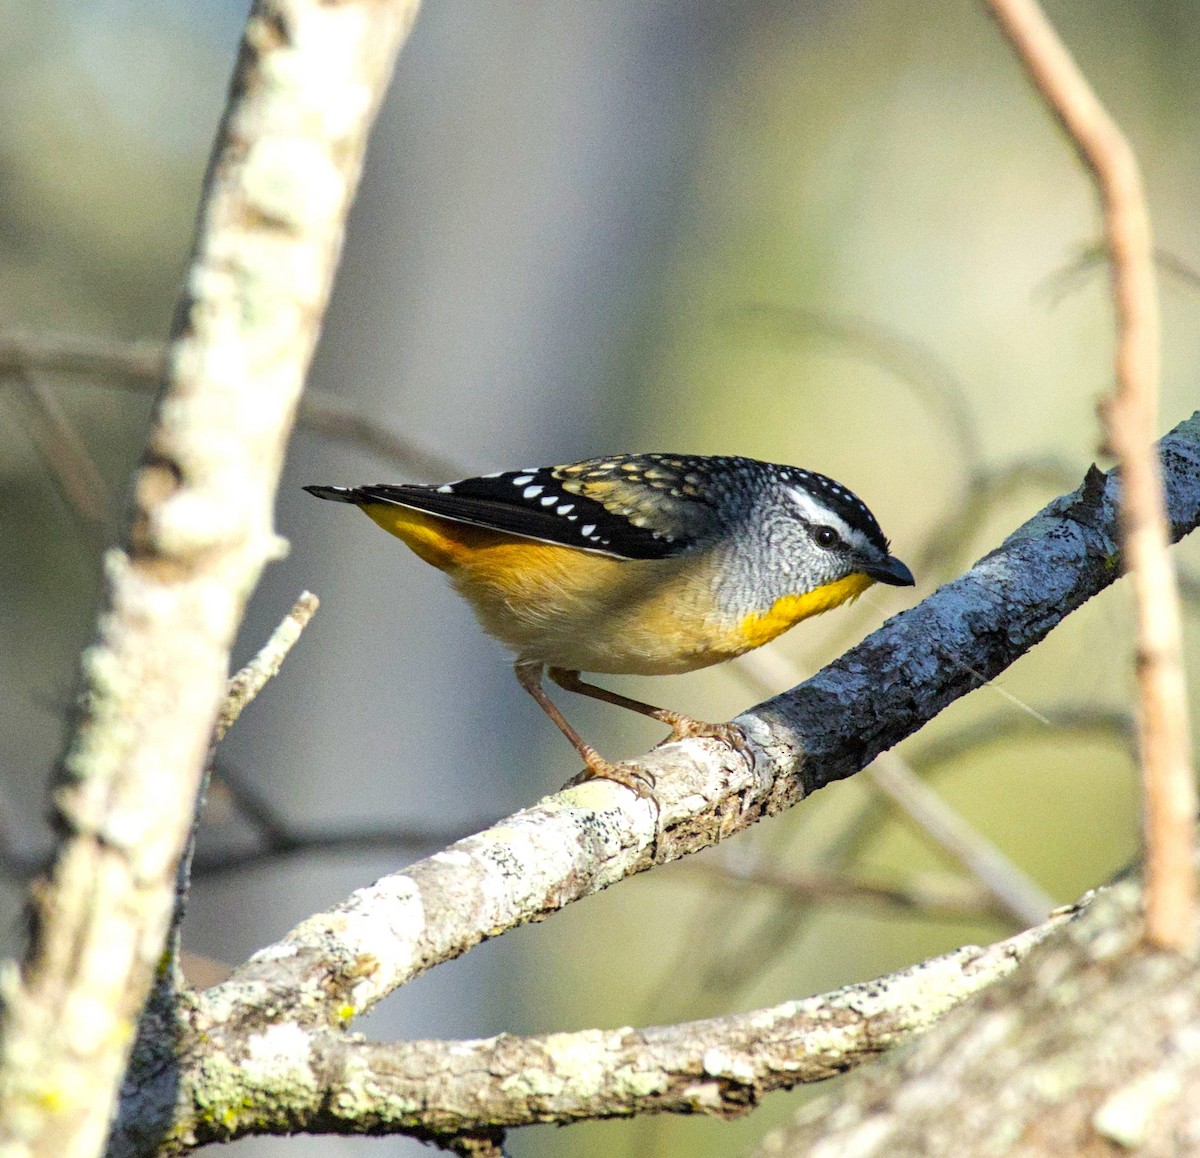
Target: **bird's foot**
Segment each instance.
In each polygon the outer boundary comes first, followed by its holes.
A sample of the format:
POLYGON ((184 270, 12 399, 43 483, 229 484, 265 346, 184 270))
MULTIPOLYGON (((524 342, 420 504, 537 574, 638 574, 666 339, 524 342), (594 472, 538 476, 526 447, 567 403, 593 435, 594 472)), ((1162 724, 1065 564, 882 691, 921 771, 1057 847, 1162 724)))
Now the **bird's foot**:
POLYGON ((657 809, 659 802, 655 793, 655 778, 651 772, 631 763, 610 763, 593 751, 586 758, 586 768, 567 783, 566 787, 572 787, 596 779, 609 780, 625 787, 641 798, 651 801, 657 809))
POLYGON ((671 733, 662 743, 669 743, 692 737, 718 739, 731 746, 753 767, 755 760, 754 751, 741 728, 731 723, 714 723, 698 720, 683 714, 664 709, 655 717, 672 728, 671 733))

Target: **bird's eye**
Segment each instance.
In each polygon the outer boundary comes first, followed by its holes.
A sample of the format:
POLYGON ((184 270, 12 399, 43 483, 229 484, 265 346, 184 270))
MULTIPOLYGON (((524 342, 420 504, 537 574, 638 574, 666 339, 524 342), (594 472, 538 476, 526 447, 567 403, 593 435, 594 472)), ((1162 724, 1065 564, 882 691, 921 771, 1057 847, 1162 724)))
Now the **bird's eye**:
POLYGON ((820 546, 824 548, 831 548, 838 544, 840 540, 838 533, 831 527, 827 526, 819 526, 814 529, 813 535, 814 541, 820 546))

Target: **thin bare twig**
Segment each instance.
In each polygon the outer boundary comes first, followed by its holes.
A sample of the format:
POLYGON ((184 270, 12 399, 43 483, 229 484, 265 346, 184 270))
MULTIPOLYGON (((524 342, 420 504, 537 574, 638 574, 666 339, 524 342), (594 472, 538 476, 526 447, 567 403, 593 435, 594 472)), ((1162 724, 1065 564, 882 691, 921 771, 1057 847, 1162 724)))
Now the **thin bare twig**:
POLYGON ((1035 0, 985 0, 1032 81, 1062 125, 1096 185, 1102 209, 1116 319, 1116 394, 1102 406, 1108 439, 1121 464, 1121 517, 1124 557, 1134 588, 1137 625, 1137 669, 1140 703, 1139 749, 1142 763, 1146 854, 1146 940, 1159 948, 1185 950, 1195 937, 1196 886, 1194 856, 1197 797, 1191 762, 1185 679, 1181 651, 1181 616, 1170 558, 1161 473, 1152 447, 1157 427, 1160 362, 1160 319, 1150 219, 1136 155, 1035 0))
POLYGON ((278 672, 284 660, 319 606, 319 597, 305 590, 254 658, 229 679, 224 700, 219 710, 213 731, 213 744, 219 743, 224 737, 246 707, 278 672))

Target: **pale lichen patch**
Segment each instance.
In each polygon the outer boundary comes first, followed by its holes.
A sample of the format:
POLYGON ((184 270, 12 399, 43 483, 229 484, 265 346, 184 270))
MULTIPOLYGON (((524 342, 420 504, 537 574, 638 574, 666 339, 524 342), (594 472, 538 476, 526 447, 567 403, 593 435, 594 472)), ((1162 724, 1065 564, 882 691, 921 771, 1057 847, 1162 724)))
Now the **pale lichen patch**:
POLYGON ((1161 1108, 1179 1097, 1181 1089, 1180 1077, 1172 1072, 1160 1069, 1143 1074, 1108 1097, 1092 1115, 1092 1125, 1099 1134, 1128 1149, 1137 1149, 1142 1145, 1161 1108))
POLYGON ((551 1034, 544 1039, 543 1049, 556 1074, 562 1075, 573 1089, 586 1093, 599 1092, 603 1089, 607 1073, 605 1054, 610 1041, 618 1041, 621 1035, 607 1031, 593 1030, 588 1032, 551 1034))
POLYGON ((745 1057, 739 1057, 714 1046, 704 1053, 702 1060, 703 1071, 710 1076, 728 1078, 747 1084, 752 1083, 755 1079, 755 1071, 753 1066, 745 1057))
POLYGON ((249 1037, 246 1044, 246 1053, 241 1069, 250 1084, 277 1088, 284 1083, 309 1089, 316 1089, 316 1078, 310 1062, 310 1037, 303 1029, 292 1023, 277 1023, 249 1037))

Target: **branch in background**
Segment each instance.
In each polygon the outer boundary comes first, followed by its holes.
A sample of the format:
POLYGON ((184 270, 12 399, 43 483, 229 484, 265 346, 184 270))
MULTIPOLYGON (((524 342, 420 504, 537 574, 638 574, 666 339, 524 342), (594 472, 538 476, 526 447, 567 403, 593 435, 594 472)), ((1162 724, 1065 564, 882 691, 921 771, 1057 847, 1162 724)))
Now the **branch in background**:
POLYGON ((240 818, 247 820, 255 828, 256 846, 251 848, 205 850, 202 843, 197 853, 193 875, 198 878, 223 876, 263 865, 284 857, 312 854, 358 854, 373 851, 418 851, 442 847, 494 823, 494 818, 462 821, 456 824, 422 827, 408 823, 375 826, 349 826, 338 828, 294 827, 253 784, 222 759, 213 767, 213 786, 210 797, 225 791, 240 818))
POLYGON ((1041 920, 1055 907, 1055 902, 1023 872, 1013 874, 1013 862, 917 777, 904 761, 889 752, 875 760, 868 771, 871 780, 916 827, 962 865, 992 896, 997 907, 1023 924, 1031 924, 1041 920))
POLYGON ((820 339, 846 348, 892 375, 928 406, 932 417, 949 425, 949 434, 963 460, 968 473, 974 472, 983 457, 978 433, 962 383, 931 349, 907 335, 895 331, 876 321, 789 306, 758 304, 739 311, 733 318, 773 327, 780 334, 820 339))
POLYGON ((1150 220, 1139 168, 1133 151, 1035 0, 986 0, 1034 84, 1064 128, 1096 185, 1102 207, 1116 318, 1116 394, 1102 407, 1109 441, 1120 462, 1122 475, 1121 519, 1124 561, 1132 577, 1137 621, 1137 672, 1140 696, 1139 747, 1142 765, 1146 854, 1146 939, 1159 948, 1183 950, 1193 942, 1196 924, 1195 832, 1197 797, 1192 767, 1178 597, 1167 547, 1169 541, 1160 467, 1152 445, 1157 427, 1160 365, 1160 320, 1150 220))
POLYGON ((110 499, 106 483, 82 440, 55 397, 32 369, 18 366, 11 374, 19 388, 32 441, 85 533, 96 541, 97 551, 110 513, 110 499))
MULTIPOLYGON (((964 818, 948 806, 911 771, 904 760, 893 752, 887 752, 878 756, 866 770, 870 783, 886 796, 929 840, 964 866, 993 899, 997 909, 1021 927, 1038 923, 1054 908, 1054 902, 1010 859, 964 818)), ((741 657, 738 662, 740 670, 753 677, 760 686, 773 687, 800 682, 797 668, 776 653, 757 652, 741 657)))
MULTIPOLYGON (((219 1101, 183 1102, 162 1155, 179 1155, 205 1144, 253 1134, 308 1132, 328 1134, 405 1133, 452 1149, 459 1135, 540 1123, 560 1124, 637 1114, 671 1112, 733 1118, 750 1111, 768 1092, 826 1079, 871 1059, 924 1030, 970 996, 1012 973, 1031 950, 1076 915, 1072 911, 985 949, 968 946, 879 979, 755 1012, 649 1029, 590 1030, 533 1037, 508 1036, 472 1041, 367 1042, 321 1025, 300 1029, 280 1025, 261 1031, 259 1056, 274 1055, 278 1065, 240 1067, 231 1056, 210 1055, 209 1064, 227 1076, 219 1101)), ((118 1146, 114 1158, 134 1153, 118 1146)))
POLYGON ((33 891, 37 917, 22 972, 5 972, 0 1040, 0 1150, 33 1158, 87 1158, 102 1149, 138 1018, 160 958, 173 907, 177 864, 187 842, 216 712, 224 695, 231 642, 261 569, 280 549, 271 525, 274 493, 290 426, 324 312, 369 129, 391 73, 393 60, 415 17, 416 4, 257 0, 251 9, 227 108, 208 174, 195 244, 145 458, 132 486, 134 514, 123 549, 109 552, 97 640, 84 655, 82 704, 54 801, 61 842, 48 878, 33 891))
MULTIPOLYGON (((1109 255, 1105 246, 1101 244, 1081 246, 1076 256, 1061 268, 1049 274, 1034 292, 1043 295, 1050 305, 1057 305, 1073 292, 1082 281, 1097 268, 1108 265, 1109 255)), ((1156 269, 1190 290, 1200 289, 1200 273, 1175 253, 1157 247, 1154 252, 1154 261, 1156 269)))
POLYGON ((986 514, 999 502, 1017 493, 1023 487, 1038 487, 1051 494, 1069 485, 1078 473, 1062 460, 1046 457, 1022 458, 993 468, 978 462, 970 468, 957 505, 939 519, 930 532, 914 564, 918 574, 962 555, 986 514))
POLYGON ((1050 727, 1027 715, 1014 713, 1001 717, 990 717, 975 725, 928 740, 912 758, 912 765, 922 776, 940 767, 957 762, 981 750, 1031 735, 1043 738, 1056 739, 1066 734, 1073 734, 1079 737, 1119 741, 1128 746, 1134 735, 1134 723, 1129 712, 1086 704, 1077 706, 1060 704, 1042 709, 1050 727))
POLYGON ((783 870, 766 865, 742 865, 728 860, 721 862, 705 859, 689 866, 688 873, 708 882, 714 881, 734 887, 755 886, 785 894, 794 904, 860 902, 902 911, 913 916, 958 920, 987 918, 1011 922, 1011 914, 1000 909, 986 889, 966 878, 924 876, 919 880, 898 884, 888 881, 871 881, 819 870, 783 870))
MULTIPOLYGON (((146 392, 157 390, 165 364, 165 347, 148 341, 123 343, 105 339, 66 335, 0 333, 0 379, 35 370, 107 379, 114 385, 146 392)), ((328 392, 307 387, 300 401, 296 419, 298 426, 312 433, 359 448, 415 478, 442 479, 460 476, 465 470, 462 464, 415 439, 393 431, 376 422, 353 403, 328 392)))

